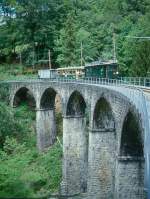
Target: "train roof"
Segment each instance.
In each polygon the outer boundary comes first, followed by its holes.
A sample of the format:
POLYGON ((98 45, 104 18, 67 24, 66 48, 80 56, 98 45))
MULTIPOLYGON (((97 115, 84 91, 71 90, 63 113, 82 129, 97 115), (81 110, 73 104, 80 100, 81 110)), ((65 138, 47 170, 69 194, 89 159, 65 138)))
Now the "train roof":
POLYGON ((95 61, 90 63, 86 63, 85 66, 85 67, 89 67, 93 66, 91 67, 98 66, 106 66, 111 65, 116 66, 118 64, 117 60, 115 61, 116 60, 111 60, 105 61, 97 60, 99 61, 95 61))
POLYGON ((57 68, 58 71, 69 70, 83 70, 84 68, 84 66, 76 66, 72 67, 67 67, 57 68))

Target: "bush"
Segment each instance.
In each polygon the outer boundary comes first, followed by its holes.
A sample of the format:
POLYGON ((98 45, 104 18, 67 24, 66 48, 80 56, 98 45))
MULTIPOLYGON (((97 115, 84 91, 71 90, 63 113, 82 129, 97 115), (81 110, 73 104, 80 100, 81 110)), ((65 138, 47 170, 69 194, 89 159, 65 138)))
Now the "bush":
POLYGON ((25 154, 25 146, 18 143, 17 142, 14 138, 9 138, 7 137, 4 145, 4 149, 3 154, 1 151, 0 160, 0 177, 1 175, 0 182, 0 197, 4 198, 23 197, 28 197, 32 195, 32 192, 27 185, 21 178, 23 171, 24 168, 28 165, 29 161, 28 155, 27 152, 25 154))
POLYGON ((22 127, 16 119, 15 121, 14 115, 12 109, 5 104, 6 103, 0 102, 0 119, 1 123, 0 128, 0 147, 3 147, 3 145, 5 141, 6 136, 17 136, 19 134, 23 133, 23 129, 22 127))
POLYGON ((6 198, 22 197, 20 198, 40 197, 51 194, 52 192, 57 191, 61 180, 61 163, 62 151, 60 147, 57 143, 50 149, 45 153, 39 155, 36 148, 29 148, 24 144, 18 143, 16 139, 12 138, 6 137, 6 140, 4 144, 3 150, 0 151, 0 191, 0 197, 6 198))
POLYGON ((0 83, 0 101, 2 101, 8 104, 9 102, 9 84, 7 83, 0 83))

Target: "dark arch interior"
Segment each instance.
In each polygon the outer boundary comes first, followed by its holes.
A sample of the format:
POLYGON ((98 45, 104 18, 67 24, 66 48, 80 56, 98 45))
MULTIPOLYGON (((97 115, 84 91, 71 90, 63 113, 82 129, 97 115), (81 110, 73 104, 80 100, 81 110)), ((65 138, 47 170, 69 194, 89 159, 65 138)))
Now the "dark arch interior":
POLYGON ((114 129, 115 125, 114 127, 114 120, 111 108, 109 104, 105 99, 106 98, 100 98, 97 103, 95 108, 93 120, 93 127, 96 129, 114 129))
POLYGON ((121 155, 126 156, 142 156, 143 154, 143 150, 141 134, 141 130, 137 119, 133 114, 133 113, 129 111, 125 119, 123 126, 121 142, 121 155))
POLYGON ((35 99, 34 99, 33 95, 30 90, 24 87, 22 88, 20 88, 16 93, 14 98, 13 105, 15 107, 19 106, 21 103, 26 103, 31 107, 35 107, 36 105, 35 99))
POLYGON ((86 104, 83 97, 82 96, 78 91, 75 91, 71 96, 68 103, 67 108, 67 115, 72 116, 76 116, 85 115, 86 104))
POLYGON ((55 104, 55 100, 56 94, 55 90, 54 90, 50 88, 48 88, 48 90, 47 88, 43 94, 42 98, 41 99, 40 107, 43 108, 50 108, 48 109, 54 108, 55 104))

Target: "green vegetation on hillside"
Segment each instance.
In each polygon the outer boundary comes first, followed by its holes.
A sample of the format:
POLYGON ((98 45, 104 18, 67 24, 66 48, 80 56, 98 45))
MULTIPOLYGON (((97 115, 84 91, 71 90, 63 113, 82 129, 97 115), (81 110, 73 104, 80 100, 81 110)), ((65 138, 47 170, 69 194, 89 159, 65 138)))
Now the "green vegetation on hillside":
POLYGON ((30 110, 30 109, 25 103, 20 106, 14 110, 8 107, 5 103, 1 102, 0 105, 0 119, 1 123, 0 128, 0 141, 1 139, 0 148, 0 198, 15 198, 19 197, 24 198, 36 197, 35 198, 49 195, 54 192, 57 192, 58 190, 61 179, 62 155, 62 149, 59 143, 56 143, 44 153, 39 154, 36 147, 35 122, 35 112, 30 110))
POLYGON ((81 41, 83 44, 83 53, 84 61, 88 62, 99 59, 111 59, 113 56, 113 34, 115 34, 117 57, 120 67, 120 71, 122 75, 148 76, 150 71, 150 40, 142 39, 133 39, 132 36, 150 36, 150 28, 149 24, 150 18, 150 0, 90 0, 59 0, 55 1, 43 0, 0 0, 0 62, 12 63, 17 62, 26 64, 26 66, 36 66, 37 61, 48 63, 48 51, 50 48, 53 67, 60 66, 80 65, 80 51, 81 41))
POLYGON ((24 78, 28 79, 35 78, 39 77, 37 75, 37 71, 32 70, 30 69, 31 70, 26 70, 24 66, 19 64, 0 64, 0 81, 7 80, 26 79, 24 78))

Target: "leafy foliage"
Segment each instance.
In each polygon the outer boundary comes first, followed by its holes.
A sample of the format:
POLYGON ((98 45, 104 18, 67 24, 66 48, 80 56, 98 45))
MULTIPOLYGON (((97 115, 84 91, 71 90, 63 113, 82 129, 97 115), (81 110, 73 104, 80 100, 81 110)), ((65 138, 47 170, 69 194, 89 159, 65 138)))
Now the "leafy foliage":
POLYGON ((53 66, 61 66, 80 65, 80 51, 81 41, 83 44, 83 52, 84 62, 87 62, 98 59, 109 59, 113 58, 113 33, 116 33, 117 57, 118 58, 122 75, 136 75, 149 76, 149 69, 148 65, 150 65, 149 59, 143 59, 139 60, 139 55, 143 58, 143 54, 149 54, 149 44, 144 44, 150 41, 138 39, 138 40, 127 37, 125 36, 149 36, 150 34, 149 22, 150 18, 150 0, 139 0, 135 1, 123 0, 125 1, 117 0, 70 0, 72 1, 62 0, 53 1, 45 0, 26 0, 28 1, 18 0, 0 0, 0 11, 1 15, 0 22, 0 62, 10 62, 15 61, 19 62, 19 54, 22 53, 22 60, 31 65, 38 60, 47 60, 48 58, 47 51, 51 49, 52 60, 53 66))
POLYGON ((4 145, 4 151, 0 150, 0 177, 1 175, 0 182, 0 196, 6 198, 19 197, 23 198, 48 196, 48 195, 55 191, 56 192, 60 182, 61 176, 61 150, 57 142, 54 147, 43 154, 39 154, 35 148, 28 148, 24 143, 22 144, 18 143, 16 139, 7 137, 6 141, 4 145))
MULTIPOLYGON (((75 4, 70 5, 70 12, 74 12, 76 16, 74 24, 76 26, 74 35, 76 36, 75 50, 76 64, 79 65, 80 63, 80 46, 83 41, 83 56, 85 62, 89 62, 93 60, 102 59, 106 60, 113 58, 113 33, 116 33, 117 58, 119 62, 121 75, 148 76, 150 68, 150 60, 147 56, 150 50, 149 45, 150 41, 128 38, 134 36, 150 36, 149 21, 150 17, 149 13, 150 9, 150 2, 146 0, 131 1, 109 0, 105 1, 101 0, 88 1, 82 0, 83 1, 78 0, 75 4)), ((66 60, 68 59, 65 53, 66 48, 64 42, 68 42, 70 40, 70 36, 65 38, 64 29, 62 28, 59 35, 58 39, 56 41, 56 47, 59 43, 59 55, 57 61, 63 65, 67 65, 66 60)), ((69 25, 67 29, 70 29, 69 25)))
POLYGON ((19 135, 19 133, 23 132, 22 126, 20 125, 18 121, 16 121, 14 117, 13 112, 10 107, 9 109, 6 104, 1 102, 0 103, 0 119, 1 123, 0 128, 0 147, 2 147, 5 141, 6 136, 15 136, 19 135))
POLYGON ((63 54, 58 55, 58 63, 63 64, 63 61, 67 66, 74 65, 75 63, 75 52, 76 42, 76 38, 75 31, 76 33, 75 26, 75 17, 73 13, 69 13, 67 17, 67 19, 64 25, 64 27, 61 31, 61 40, 57 40, 57 47, 59 47, 55 49, 61 52, 63 47, 63 54), (65 59, 65 63, 64 61, 65 59))
MULTIPOLYGON (((30 110, 30 108, 25 103, 13 110, 3 103, 0 103, 0 119, 1 123, 0 130, 0 138, 1 142, 0 153, 0 197, 5 198, 20 198, 43 197, 57 191, 61 180, 62 154, 62 149, 58 142, 52 147, 44 153, 39 154, 36 148, 35 122, 35 112, 30 110)), ((60 122, 60 115, 58 121, 60 122)))
POLYGON ((0 39, 1 59, 7 61, 11 62, 13 60, 18 58, 17 54, 23 53, 21 54, 23 55, 22 59, 25 59, 28 64, 29 61, 31 65, 31 61, 34 56, 32 52, 33 50, 35 55, 37 52, 40 56, 40 59, 44 58, 43 51, 50 49, 53 51, 53 43, 55 34, 59 27, 64 14, 64 9, 62 4, 62 0, 55 1, 43 0, 44 1, 39 0, 35 0, 29 1, 31 0, 24 1, 20 0, 8 1, 10 0, 2 1, 0 3, 0 10, 2 18, 1 23, 0 30, 1 34, 0 39))
POLYGON ((9 84, 2 82, 4 83, 0 83, 0 101, 2 101, 6 103, 9 103, 9 84))

